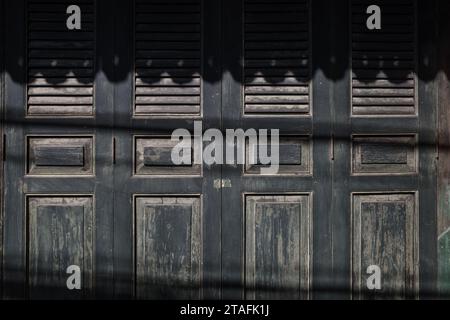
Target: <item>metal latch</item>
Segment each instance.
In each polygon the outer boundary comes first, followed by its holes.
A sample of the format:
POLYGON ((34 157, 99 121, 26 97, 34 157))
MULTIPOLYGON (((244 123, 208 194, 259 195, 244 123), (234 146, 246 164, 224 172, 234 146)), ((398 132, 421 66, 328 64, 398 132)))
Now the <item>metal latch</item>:
POLYGON ((231 180, 229 179, 215 179, 214 182, 214 187, 215 189, 226 188, 230 188, 232 187, 231 180))

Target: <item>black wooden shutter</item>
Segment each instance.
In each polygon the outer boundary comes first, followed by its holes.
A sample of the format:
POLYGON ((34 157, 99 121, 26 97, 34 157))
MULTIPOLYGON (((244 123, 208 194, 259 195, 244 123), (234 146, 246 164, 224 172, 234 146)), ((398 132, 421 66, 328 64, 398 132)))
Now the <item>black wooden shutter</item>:
POLYGON ((273 113, 286 114, 309 114, 310 90, 309 82, 311 61, 310 62, 309 7, 308 1, 284 1, 280 3, 252 0, 244 0, 244 87, 245 114, 273 113))
POLYGON ((135 116, 158 115, 201 115, 201 72, 202 42, 201 35, 202 21, 201 17, 202 7, 201 0, 186 0, 181 2, 174 0, 137 0, 135 4, 136 17, 135 24, 135 108, 134 112, 135 116))
POLYGON ((415 0, 400 0, 382 1, 354 0, 352 4, 352 84, 352 115, 415 115, 417 111, 416 105, 416 82, 415 78, 416 68, 416 48, 415 4, 415 0), (368 16, 366 10, 369 5, 379 5, 381 9, 381 30, 368 30, 366 23, 368 16))
POLYGON ((93 0, 79 1, 44 1, 30 0, 28 4, 28 15, 27 44, 28 62, 27 116, 92 116, 94 112, 93 96, 94 88, 93 84, 94 76, 94 44, 95 38, 94 29, 95 17, 93 0), (73 4, 79 6, 81 10, 81 30, 68 30, 66 26, 66 19, 69 15, 61 14, 66 12, 67 7, 73 4))

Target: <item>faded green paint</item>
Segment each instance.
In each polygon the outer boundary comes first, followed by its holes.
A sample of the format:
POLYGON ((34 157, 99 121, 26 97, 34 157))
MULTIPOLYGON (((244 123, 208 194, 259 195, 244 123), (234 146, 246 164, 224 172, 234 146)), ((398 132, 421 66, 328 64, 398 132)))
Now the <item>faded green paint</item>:
POLYGON ((439 291, 441 295, 446 297, 450 297, 450 230, 449 230, 439 238, 438 243, 438 259, 439 263, 438 268, 438 283, 439 291))
POLYGON ((438 219, 439 223, 438 228, 439 232, 438 245, 438 286, 439 292, 442 297, 450 297, 450 185, 447 185, 444 191, 440 196, 439 207, 439 215, 438 219))
POLYGON ((438 234, 441 235, 445 233, 448 228, 450 228, 450 185, 447 185, 440 195, 439 198, 439 215, 438 219, 439 223, 438 228, 438 234))

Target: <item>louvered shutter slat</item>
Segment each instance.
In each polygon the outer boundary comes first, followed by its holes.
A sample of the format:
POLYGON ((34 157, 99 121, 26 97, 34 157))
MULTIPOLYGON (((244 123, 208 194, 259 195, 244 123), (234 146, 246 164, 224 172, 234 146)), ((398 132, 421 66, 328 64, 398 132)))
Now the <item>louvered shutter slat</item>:
POLYGON ((135 0, 135 116, 147 116, 199 115, 201 111, 201 50, 202 44, 201 29, 202 17, 201 0, 185 0, 181 1, 169 0, 165 1, 157 0, 135 0))
POLYGON ((95 33, 94 29, 95 9, 94 0, 55 1, 29 0, 27 7, 28 15, 27 38, 27 61, 28 75, 27 98, 27 115, 32 116, 92 116, 94 108, 94 81, 95 33), (80 6, 82 14, 81 30, 68 30, 66 26, 66 8, 72 4, 80 6))
POLYGON ((309 24, 309 1, 284 1, 280 3, 273 0, 258 1, 250 0, 244 0, 244 108, 246 114, 306 114, 310 112, 310 47, 309 24))
POLYGON ((415 115, 417 111, 416 90, 416 49, 415 0, 379 0, 375 1, 361 0, 352 0, 352 111, 353 115, 384 115, 388 116, 403 115, 415 115), (381 9, 381 30, 368 30, 366 26, 367 17, 366 10, 369 5, 378 5, 381 9))

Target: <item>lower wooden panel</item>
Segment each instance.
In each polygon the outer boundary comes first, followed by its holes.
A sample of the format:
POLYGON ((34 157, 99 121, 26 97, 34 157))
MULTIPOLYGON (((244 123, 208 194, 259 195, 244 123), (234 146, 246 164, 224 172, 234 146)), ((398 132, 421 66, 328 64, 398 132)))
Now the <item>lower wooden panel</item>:
POLYGON ((135 201, 135 236, 136 242, 135 246, 136 274, 136 296, 140 299, 192 299, 201 298, 201 286, 202 244, 202 230, 201 197, 182 197, 136 196, 135 201))
POLYGON ((353 286, 355 298, 370 299, 393 298, 400 299, 416 297, 418 282, 418 209, 416 203, 416 193, 394 193, 390 194, 353 194, 353 286), (378 266, 381 271, 381 288, 377 290, 368 290, 367 285, 367 280, 372 273, 368 274, 367 270, 369 266, 378 266))
POLYGON ((89 196, 61 196, 27 196, 28 222, 28 266, 29 294, 31 299, 76 299, 85 298, 89 293, 92 287, 93 261, 93 198, 89 196), (69 290, 66 284, 67 280, 70 275, 66 273, 68 267, 74 265, 80 267, 81 273, 81 290, 69 290))
POLYGON ((245 273, 246 299, 307 299, 309 293, 310 271, 311 216, 310 195, 248 195, 245 199, 246 208, 245 219, 245 273))

